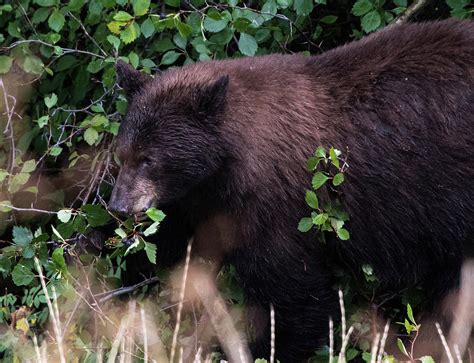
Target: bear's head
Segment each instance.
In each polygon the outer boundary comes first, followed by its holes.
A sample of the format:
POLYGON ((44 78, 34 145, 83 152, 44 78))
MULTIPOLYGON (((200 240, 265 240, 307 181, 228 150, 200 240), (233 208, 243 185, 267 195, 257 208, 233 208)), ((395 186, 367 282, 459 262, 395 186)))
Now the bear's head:
POLYGON ((226 156, 226 151, 220 140, 219 127, 225 107, 229 79, 227 75, 221 76, 196 74, 192 72, 184 73, 179 70, 170 70, 158 75, 153 78, 137 71, 124 62, 118 62, 117 67, 118 84, 124 89, 129 104, 127 114, 121 123, 116 142, 116 153, 121 165, 119 174, 109 204, 110 209, 122 214, 137 214, 152 206, 162 207, 184 197, 192 189, 214 174, 220 167, 226 156))

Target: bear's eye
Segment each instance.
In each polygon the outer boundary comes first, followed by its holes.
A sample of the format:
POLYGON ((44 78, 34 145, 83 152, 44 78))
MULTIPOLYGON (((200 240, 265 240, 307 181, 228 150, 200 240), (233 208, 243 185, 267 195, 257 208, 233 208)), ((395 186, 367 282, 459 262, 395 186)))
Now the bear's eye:
POLYGON ((150 157, 144 156, 146 157, 143 157, 141 161, 144 166, 151 166, 153 165, 153 161, 150 157))

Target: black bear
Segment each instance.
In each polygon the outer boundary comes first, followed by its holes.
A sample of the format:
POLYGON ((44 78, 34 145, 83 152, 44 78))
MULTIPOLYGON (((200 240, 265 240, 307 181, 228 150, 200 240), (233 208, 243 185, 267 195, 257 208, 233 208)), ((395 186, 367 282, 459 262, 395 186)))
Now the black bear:
MULTIPOLYGON (((329 316, 338 317, 337 293, 332 288, 331 261, 338 261, 352 273, 360 274, 362 264, 371 264, 383 288, 395 289, 419 285, 437 299, 455 285, 462 261, 473 247, 474 231, 474 22, 449 20, 437 22, 391 26, 365 38, 313 57, 298 55, 275 55, 198 63, 168 70, 151 78, 122 63, 117 64, 118 79, 130 102, 117 139, 117 154, 122 164, 110 203, 111 210, 134 215, 153 205, 168 211, 162 245, 183 251, 188 234, 195 234, 195 244, 202 243, 209 258, 234 265, 249 303, 268 311, 271 303, 275 309, 277 357, 283 362, 297 361, 309 356, 317 346, 327 340, 329 316), (314 235, 297 231, 298 220, 310 213, 304 199, 305 189, 310 185, 311 175, 305 168, 307 159, 319 145, 350 151, 350 166, 342 189, 344 206, 350 217, 347 226, 352 236, 348 241, 332 239, 323 244, 317 242, 314 235)), ((263 334, 255 351, 256 356, 269 356, 269 335, 263 334)), ((168 254, 176 259, 179 252, 168 254)))

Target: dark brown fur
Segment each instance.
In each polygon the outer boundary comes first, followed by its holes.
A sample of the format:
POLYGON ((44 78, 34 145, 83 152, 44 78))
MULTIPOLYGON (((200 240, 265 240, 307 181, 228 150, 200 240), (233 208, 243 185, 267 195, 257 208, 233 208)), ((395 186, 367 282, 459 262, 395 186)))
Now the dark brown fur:
MULTIPOLYGON (((328 315, 338 316, 338 308, 328 261, 336 261, 359 275, 361 264, 371 264, 384 289, 395 290, 420 284, 436 299, 455 284, 461 262, 473 247, 474 222, 474 26, 472 22, 450 21, 392 26, 363 39, 315 57, 296 55, 278 55, 201 63, 167 71, 155 78, 138 80, 138 74, 121 63, 118 73, 131 101, 129 112, 121 127, 118 139, 118 152, 124 163, 111 203, 114 208, 127 213, 137 212, 131 193, 134 177, 144 177, 155 182, 157 197, 153 201, 163 208, 172 208, 167 224, 186 222, 190 234, 219 215, 230 221, 232 246, 216 246, 225 260, 234 264, 249 301, 266 309, 272 302, 276 312, 277 356, 284 362, 303 359, 327 339, 328 315), (351 218, 348 225, 351 235, 350 241, 330 240, 325 247, 317 242, 314 235, 299 233, 296 228, 299 219, 310 213, 304 201, 304 190, 310 185, 311 175, 305 169, 305 161, 319 145, 349 151, 349 168, 343 190, 344 205, 351 218)), ((177 240, 170 233, 158 243, 178 249, 186 243, 184 238, 177 240)), ((256 350, 258 355, 268 355, 268 336, 263 336, 256 350)))

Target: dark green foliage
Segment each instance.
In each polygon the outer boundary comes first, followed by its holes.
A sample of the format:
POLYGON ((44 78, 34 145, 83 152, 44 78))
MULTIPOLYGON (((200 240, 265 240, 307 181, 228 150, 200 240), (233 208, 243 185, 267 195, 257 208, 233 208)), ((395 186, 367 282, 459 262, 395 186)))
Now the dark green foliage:
POLYGON ((324 232, 335 232, 338 238, 342 240, 348 240, 350 237, 349 231, 343 227, 348 218, 347 213, 344 212, 337 196, 338 191, 337 189, 344 181, 344 174, 348 167, 347 161, 342 155, 341 151, 331 147, 328 153, 324 148, 320 146, 316 150, 313 156, 310 157, 307 164, 307 169, 314 173, 312 180, 312 187, 314 191, 307 190, 305 199, 309 207, 314 210, 311 214, 311 217, 305 217, 301 219, 298 225, 298 229, 302 232, 307 232, 315 227, 319 233, 320 241, 325 241, 324 232), (335 197, 326 201, 321 205, 317 196, 318 190, 326 185, 327 192, 335 197), (327 185, 327 181, 331 181, 331 185, 327 185))

